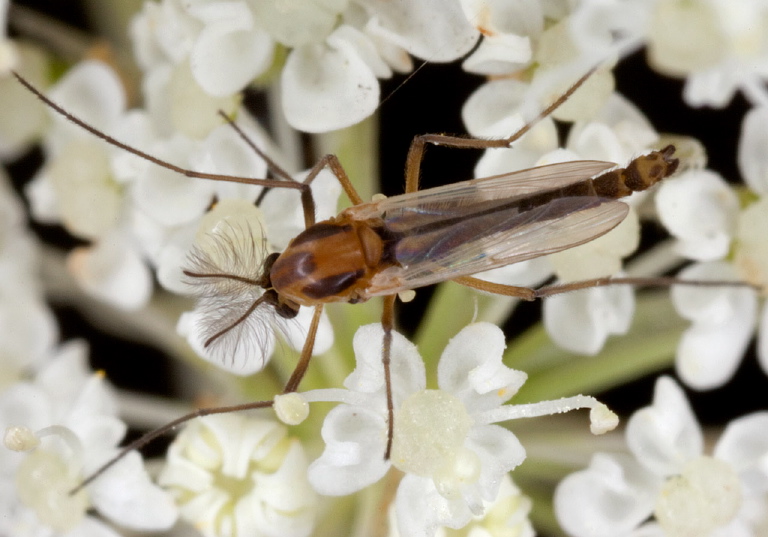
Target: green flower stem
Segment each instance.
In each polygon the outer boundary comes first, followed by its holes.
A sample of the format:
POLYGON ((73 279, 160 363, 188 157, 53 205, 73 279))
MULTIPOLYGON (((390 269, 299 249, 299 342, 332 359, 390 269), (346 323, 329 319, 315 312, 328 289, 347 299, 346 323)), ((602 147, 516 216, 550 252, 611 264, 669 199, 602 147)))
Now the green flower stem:
MULTIPOLYGON (((452 282, 446 282, 436 287, 428 307, 423 316, 413 340, 417 346, 427 365, 427 375, 435 375, 437 362, 449 340, 468 324, 475 322, 488 322, 499 326, 503 324, 520 300, 514 298, 483 293, 452 282)), ((429 383, 435 386, 434 378, 430 378, 429 383)))
POLYGON ((593 357, 580 356, 557 349, 547 338, 541 325, 536 325, 520 338, 511 342, 505 354, 505 363, 530 374, 528 380, 514 399, 515 403, 533 402, 581 393, 593 394, 616 387, 646 375, 660 371, 672 365, 682 330, 687 326, 687 322, 679 318, 671 306, 667 293, 645 293, 638 298, 634 322, 629 334, 609 340, 603 351, 593 357))
MULTIPOLYGON (((339 159, 357 192, 364 201, 369 201, 374 194, 380 191, 378 173, 378 120, 376 116, 371 116, 365 120, 348 128, 315 136, 316 150, 318 158, 326 154, 335 154, 339 159)), ((351 203, 344 192, 339 201, 340 207, 349 207, 351 203)))
POLYGON ((469 288, 452 283, 446 283, 437 286, 416 332, 413 340, 425 361, 428 378, 428 385, 435 385, 433 377, 436 373, 436 365, 448 341, 464 327, 472 321, 479 306, 480 295, 469 288))

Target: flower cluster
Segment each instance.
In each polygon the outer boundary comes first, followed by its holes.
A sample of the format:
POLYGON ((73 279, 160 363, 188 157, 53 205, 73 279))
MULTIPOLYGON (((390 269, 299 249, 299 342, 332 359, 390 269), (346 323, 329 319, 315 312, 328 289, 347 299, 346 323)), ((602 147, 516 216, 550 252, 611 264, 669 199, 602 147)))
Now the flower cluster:
POLYGON ((592 430, 599 435, 615 427, 618 419, 603 405, 583 396, 527 405, 503 405, 525 383, 526 375, 503 365, 504 336, 500 329, 487 323, 478 323, 465 328, 449 342, 438 364, 438 389, 427 390, 424 365, 414 346, 399 334, 393 334, 391 361, 395 421, 390 459, 384 457, 387 444, 387 410, 384 373, 379 352, 384 335, 381 325, 368 325, 359 329, 353 342, 357 359, 357 367, 345 381, 346 390, 322 389, 305 392, 302 396, 308 401, 338 401, 342 403, 329 413, 323 425, 322 435, 326 445, 324 452, 309 468, 309 480, 320 493, 333 496, 351 494, 379 480, 393 467, 405 474, 400 482, 394 502, 395 517, 400 535, 431 536, 440 526, 461 529, 475 516, 481 516, 499 496, 503 476, 524 461, 526 451, 514 434, 496 423, 514 419, 565 412, 578 408, 591 408, 592 430))
POLYGON ((630 454, 596 453, 587 468, 566 477, 559 485, 555 495, 557 515, 564 529, 571 535, 578 537, 592 537, 633 535, 656 536, 692 536, 761 535, 768 526, 768 504, 766 496, 768 477, 764 463, 768 450, 768 412, 758 412, 736 419, 727 426, 711 454, 705 454, 703 433, 680 387, 671 378, 663 377, 657 381, 653 404, 638 411, 629 419, 626 432, 626 441, 630 454))
POLYGON ((0 317, 5 334, 0 345, 0 426, 4 432, 4 449, 0 449, 0 482, 3 516, 0 521, 0 534, 21 536, 44 535, 118 535, 102 519, 136 530, 164 530, 173 525, 177 517, 177 508, 169 495, 150 481, 139 454, 134 453, 122 460, 110 474, 74 494, 72 490, 103 463, 115 455, 128 427, 119 417, 115 394, 101 373, 91 373, 87 364, 87 347, 83 341, 72 341, 59 346, 56 322, 43 299, 39 269, 40 247, 27 227, 22 205, 3 174, 0 185, 0 203, 3 221, 0 225, 0 264, 4 277, 0 279, 0 317))

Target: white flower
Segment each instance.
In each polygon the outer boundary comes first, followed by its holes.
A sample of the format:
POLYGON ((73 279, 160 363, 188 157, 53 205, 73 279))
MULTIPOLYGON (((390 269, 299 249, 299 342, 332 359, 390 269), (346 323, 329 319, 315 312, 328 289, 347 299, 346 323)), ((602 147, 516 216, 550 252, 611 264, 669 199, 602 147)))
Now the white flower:
POLYGON ((478 47, 464 62, 463 67, 466 71, 486 75, 500 75, 512 73, 523 68, 531 61, 533 53, 532 41, 537 39, 543 30, 544 24, 544 15, 542 5, 534 0, 493 1, 485 0, 462 0, 462 5, 470 21, 485 35, 478 47))
POLYGON ((487 503, 496 499, 503 476, 523 461, 526 452, 512 433, 494 423, 511 419, 549 414, 586 406, 592 408, 593 429, 602 431, 616 425, 615 416, 603 413, 604 407, 591 399, 580 397, 527 405, 503 405, 525 381, 526 374, 508 368, 500 362, 505 343, 503 333, 494 325, 479 323, 467 327, 449 342, 438 365, 438 390, 426 390, 424 367, 414 346, 397 333, 393 333, 391 363, 394 415, 394 435, 390 460, 384 458, 387 442, 387 419, 386 396, 381 356, 382 328, 378 325, 368 325, 358 330, 353 343, 358 361, 357 369, 345 380, 346 390, 314 390, 303 394, 307 401, 338 400, 344 402, 328 414, 321 433, 327 444, 324 453, 309 468, 309 480, 320 493, 336 496, 352 493, 377 481, 393 466, 405 472, 394 501, 400 535, 431 536, 440 527, 460 528, 485 512, 487 503))
POLYGON ((38 271, 38 246, 27 226, 23 205, 11 188, 9 178, 0 168, 0 324, 3 328, 3 335, 0 339, 0 389, 21 379, 23 374, 35 370, 48 358, 56 342, 58 333, 53 315, 45 303, 38 271))
POLYGON ((603 347, 609 335, 622 335, 628 332, 633 317, 635 304, 634 293, 631 287, 626 285, 594 288, 565 293, 547 298, 544 303, 543 320, 546 329, 553 341, 562 348, 585 355, 596 355, 603 347))
POLYGON ((304 537, 312 532, 317 512, 317 497, 307 481, 307 462, 300 442, 287 436, 285 427, 274 421, 237 414, 224 414, 201 418, 190 423, 171 445, 167 463, 158 481, 177 498, 183 519, 192 524, 207 537, 252 537, 265 536, 304 537))
POLYGON ((768 522, 767 496, 768 476, 764 462, 768 453, 768 413, 758 412, 735 420, 728 425, 711 455, 705 455, 702 432, 681 389, 670 378, 662 377, 657 381, 653 404, 636 412, 628 422, 626 440, 632 456, 597 453, 588 468, 570 475, 561 482, 555 493, 555 508, 559 521, 568 534, 577 537, 611 537, 635 535, 718 537, 732 536, 757 537, 768 522), (644 523, 652 514, 656 523, 644 523))
MULTIPOLYGON (((157 116, 184 117, 168 113, 180 100, 187 115, 198 117, 217 99, 230 99, 272 66, 278 43, 290 49, 281 73, 281 100, 286 119, 292 127, 309 132, 324 132, 349 126, 366 118, 377 109, 379 97, 378 78, 391 77, 392 69, 407 70, 411 67, 405 51, 432 61, 451 61, 468 53, 480 34, 467 19, 457 0, 410 2, 405 1, 349 0, 286 2, 235 1, 222 3, 205 0, 188 5, 175 0, 165 0, 158 5, 147 5, 131 27, 137 57, 148 78, 144 91, 157 116), (186 84, 172 83, 175 75, 189 72, 186 84), (194 93, 197 106, 188 98, 194 93)), ((219 108, 231 109, 219 101, 219 108)))
MULTIPOLYGON (((528 517, 532 506, 531 500, 520 491, 508 474, 504 474, 500 485, 498 495, 495 501, 485 503, 485 512, 480 516, 473 516, 472 520, 461 530, 461 534, 473 537, 491 537, 507 535, 518 537, 534 537, 535 533, 528 517)), ((401 537, 395 507, 391 506, 389 513, 389 537, 401 537)), ((447 533, 445 526, 436 530, 436 537, 446 537, 447 533)))
POLYGON ((708 170, 689 170, 670 180, 663 182, 657 192, 655 199, 657 210, 662 223, 677 240, 676 251, 687 258, 702 261, 720 259, 727 255, 735 229, 738 210, 738 200, 736 194, 718 174, 708 170))
MULTIPOLYGON (((691 170, 661 186, 656 199, 656 206, 661 220, 677 240, 676 249, 678 253, 698 261, 679 274, 682 279, 697 279, 745 281, 759 288, 768 283, 768 244, 764 230, 768 227, 765 172, 766 155, 759 145, 766 135, 766 127, 759 121, 764 115, 763 109, 754 109, 745 117, 739 148, 739 165, 745 180, 760 198, 741 208, 736 194, 719 176, 707 170, 691 170)), ((765 343, 768 331, 765 305, 758 321, 758 301, 754 290, 742 287, 703 288, 676 286, 672 291, 673 303, 680 314, 694 323, 684 334, 678 347, 676 362, 677 372, 685 384, 698 389, 710 389, 723 385, 732 377, 757 325, 758 329, 758 358, 764 370, 768 372, 768 347, 765 343)))
POLYGON ((683 98, 693 107, 706 105, 723 108, 730 101, 737 90, 742 90, 752 101, 765 103, 767 95, 763 86, 768 73, 768 44, 765 18, 768 11, 768 4, 761 0, 753 1, 729 2, 725 0, 713 0, 691 4, 674 0, 660 0, 654 4, 648 38, 650 62, 660 71, 667 74, 687 77, 683 98))
MULTIPOLYGON (((117 151, 51 111, 53 124, 45 139, 48 161, 27 189, 34 216, 44 223, 60 223, 75 236, 92 241, 89 246, 81 247, 70 253, 68 268, 81 287, 89 294, 123 309, 134 310, 144 306, 150 298, 153 287, 151 275, 127 228, 126 211, 130 199, 129 192, 113 173, 111 157, 117 151)), ((124 113, 125 95, 116 74, 104 64, 96 61, 86 61, 73 68, 51 91, 51 97, 74 115, 107 132, 118 128, 124 113)))
POLYGON ((150 482, 138 453, 132 453, 94 482, 75 494, 69 494, 72 489, 118 451, 117 447, 126 430, 125 424, 116 417, 116 401, 102 375, 88 373, 84 344, 76 343, 65 344, 58 353, 37 375, 33 382, 18 382, 0 394, 0 425, 5 429, 12 426, 28 432, 25 437, 37 440, 30 445, 15 445, 30 449, 28 453, 15 453, 5 449, 0 450, 0 478, 3 482, 3 512, 11 515, 0 518, 1 532, 6 535, 64 535, 73 536, 116 535, 109 527, 87 513, 90 508, 119 525, 142 531, 167 529, 175 522, 177 514, 175 506, 169 496, 150 482))
POLYGON ((764 146, 768 140, 768 107, 764 104, 753 108, 744 116, 737 154, 739 169, 744 182, 755 192, 763 196, 768 195, 768 160, 765 156, 764 146))
POLYGON ((599 61, 601 59, 627 55, 642 45, 651 24, 651 10, 657 2, 649 2, 642 0, 587 0, 580 3, 567 20, 571 37, 576 46, 584 53, 590 54, 599 61))
MULTIPOLYGON (((121 187, 112 179, 109 161, 109 147, 53 111, 49 111, 53 124, 44 141, 48 159, 45 166, 28 188, 33 214, 37 219, 47 223, 61 222, 74 235, 87 239, 96 239, 115 227, 118 222, 122 196, 121 187)), ((125 95, 116 74, 102 62, 85 61, 71 70, 50 91, 51 98, 73 114, 99 129, 108 130, 115 127, 124 111, 125 95)))
MULTIPOLYGON (((672 289, 671 298, 679 314, 693 322, 692 326, 685 331, 678 346, 676 358, 676 370, 685 384, 697 389, 712 389, 723 385, 733 376, 753 335, 757 316, 757 298, 753 289, 741 287, 726 287, 698 288, 694 286, 677 286, 672 289)), ((722 261, 694 264, 679 273, 680 279, 737 281, 738 277, 731 264, 722 261)))

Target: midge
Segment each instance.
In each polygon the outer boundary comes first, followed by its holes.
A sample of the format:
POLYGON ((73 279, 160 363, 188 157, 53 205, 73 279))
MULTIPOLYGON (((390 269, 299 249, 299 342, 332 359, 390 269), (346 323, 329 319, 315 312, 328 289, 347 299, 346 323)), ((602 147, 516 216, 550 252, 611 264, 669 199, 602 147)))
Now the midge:
MULTIPOLYGON (((577 161, 550 165, 418 191, 419 170, 426 144, 479 149, 509 146, 566 100, 591 75, 590 71, 519 131, 506 139, 484 140, 432 134, 414 137, 406 161, 406 194, 365 203, 353 187, 336 156, 326 155, 313 167, 304 182, 297 182, 252 144, 277 179, 257 179, 196 172, 183 169, 121 143, 69 114, 14 72, 18 80, 52 109, 100 138, 135 155, 190 177, 299 190, 307 228, 289 244, 285 252, 268 256, 260 272, 249 277, 212 270, 202 255, 185 274, 203 282, 228 280, 265 289, 264 293, 241 311, 222 316, 207 329, 205 346, 215 345, 233 334, 260 306, 272 306, 284 319, 296 316, 300 306, 311 306, 316 309, 298 363, 283 392, 296 391, 309 363, 323 305, 332 302, 358 303, 376 296, 384 296, 382 361, 387 391, 388 440, 384 457, 389 458, 393 434, 393 405, 389 364, 396 293, 448 280, 483 290, 530 300, 577 289, 614 284, 664 284, 678 283, 719 284, 724 282, 682 282, 672 279, 605 278, 537 289, 493 284, 470 277, 475 273, 560 251, 588 242, 610 231, 625 218, 629 207, 618 199, 646 189, 673 173, 679 165, 672 146, 638 157, 621 169, 611 162, 577 161), (332 219, 317 223, 309 185, 325 166, 333 172, 354 205, 332 219)), ((192 418, 217 413, 273 406, 271 400, 226 407, 201 409, 180 418, 126 446, 120 454, 87 479, 81 487, 91 482, 123 455, 192 418)))

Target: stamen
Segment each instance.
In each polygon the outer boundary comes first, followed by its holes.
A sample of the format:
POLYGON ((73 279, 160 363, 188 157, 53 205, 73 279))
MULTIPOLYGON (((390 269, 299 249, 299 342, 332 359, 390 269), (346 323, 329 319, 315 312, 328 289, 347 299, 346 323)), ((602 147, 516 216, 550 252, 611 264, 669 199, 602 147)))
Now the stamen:
POLYGON ((545 401, 537 403, 518 405, 506 405, 478 414, 475 418, 477 423, 490 424, 517 419, 545 416, 568 412, 576 409, 589 408, 590 412, 591 432, 596 435, 603 434, 615 428, 619 424, 618 416, 605 405, 593 397, 580 395, 549 401, 545 401))
POLYGON ((279 394, 274 397, 274 401, 273 408, 279 420, 288 425, 297 425, 303 422, 309 416, 309 404, 303 395, 297 392, 291 392, 284 394, 279 394))
POLYGON ((38 447, 40 443, 39 439, 29 428, 22 426, 10 426, 6 428, 3 441, 5 447, 10 450, 19 452, 30 451, 38 447))

